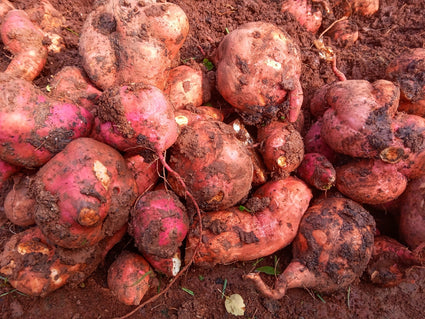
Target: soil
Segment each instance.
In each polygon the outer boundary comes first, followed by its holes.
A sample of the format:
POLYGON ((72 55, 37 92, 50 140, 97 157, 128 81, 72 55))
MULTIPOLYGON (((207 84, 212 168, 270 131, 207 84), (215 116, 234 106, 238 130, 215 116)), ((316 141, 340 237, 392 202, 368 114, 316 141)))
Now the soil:
MULTIPOLYGON (((276 301, 263 298, 250 283, 243 280, 241 276, 260 266, 273 266, 277 259, 280 270, 284 268, 291 259, 291 248, 287 247, 271 256, 256 261, 217 266, 212 269, 192 267, 177 280, 169 291, 135 313, 131 318, 233 318, 225 311, 223 293, 228 296, 236 292, 243 297, 246 307, 244 318, 425 318, 425 308, 423 304, 425 293, 425 269, 417 266, 409 270, 405 280, 396 287, 385 288, 372 285, 365 274, 347 289, 329 294, 323 294, 307 289, 291 289, 283 299, 276 301)), ((290 16, 280 12, 281 0, 197 0, 176 0, 189 17, 191 31, 181 51, 181 63, 202 63, 204 58, 209 58, 225 34, 246 22, 259 20, 272 22, 288 33, 301 48, 303 63, 301 81, 303 87, 306 106, 316 89, 337 79, 328 62, 321 60, 313 41, 333 22, 343 14, 337 10, 332 14, 324 15, 322 26, 316 35, 309 33, 290 16)), ((363 79, 371 81, 384 78, 386 67, 392 59, 408 48, 425 48, 425 2, 421 0, 380 0, 380 10, 372 16, 365 17, 354 14, 349 18, 359 27, 359 40, 346 48, 330 41, 325 32, 324 41, 336 51, 338 68, 350 79, 363 79)), ((115 298, 107 287, 106 278, 108 268, 122 250, 134 248, 132 240, 126 235, 123 240, 110 251, 104 262, 90 277, 77 287, 65 286, 43 298, 26 296, 17 292, 6 282, 0 282, 0 318, 67 318, 72 319, 121 317, 135 308, 122 304, 115 298)), ((54 7, 62 13, 67 22, 61 31, 61 36, 65 39, 66 49, 59 53, 49 55, 47 64, 40 76, 35 79, 34 84, 45 89, 54 74, 67 65, 82 65, 78 50, 78 36, 87 14, 92 10, 95 0, 50 0, 54 7)), ((396 223, 390 214, 373 209, 381 233, 397 238, 396 223)), ((23 229, 3 220, 0 229, 0 245, 1 249, 11 235, 23 229)), ((38 4, 39 0, 16 0, 11 2, 19 9, 28 9, 38 4)), ((0 54, 0 69, 4 71, 10 60, 10 54, 1 47, 0 54)), ((144 300, 154 295, 168 283, 166 278, 158 276, 160 286, 150 291, 144 300)), ((225 102, 213 91, 212 104, 218 107, 226 106, 225 102)), ((262 275, 271 285, 274 276, 262 275)), ((307 125, 310 118, 306 112, 305 117, 307 125)), ((213 80, 214 74, 213 69, 209 74, 213 80)))

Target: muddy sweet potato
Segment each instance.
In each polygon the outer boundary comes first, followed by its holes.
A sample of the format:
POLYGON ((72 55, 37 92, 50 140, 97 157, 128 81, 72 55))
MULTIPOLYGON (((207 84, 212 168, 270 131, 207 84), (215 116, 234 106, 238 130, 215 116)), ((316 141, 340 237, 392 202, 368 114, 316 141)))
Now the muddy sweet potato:
POLYGON ((36 173, 32 187, 37 203, 35 214, 36 223, 51 242, 66 248, 78 248, 90 246, 95 244, 104 238, 112 235, 128 222, 130 208, 134 202, 137 195, 137 188, 133 175, 128 169, 125 161, 121 154, 110 146, 89 138, 79 138, 70 143, 36 173))
POLYGON ((157 190, 148 192, 139 198, 131 211, 129 223, 129 232, 134 239, 135 245, 148 261, 155 261, 152 265, 156 270, 169 276, 175 276, 179 272, 181 263, 179 257, 180 247, 187 234, 189 227, 189 220, 186 209, 177 196, 172 191, 160 190, 157 190), (173 257, 176 261, 171 263, 171 269, 169 263, 161 263, 161 260, 169 260, 173 261, 173 257))
POLYGON ((262 156, 265 165, 271 173, 272 178, 280 178, 288 176, 292 172, 300 165, 304 155, 304 146, 301 134, 291 125, 287 123, 278 121, 274 121, 264 126, 258 128, 257 141, 260 145, 259 150, 262 156))
POLYGON ((150 283, 155 274, 153 272, 149 264, 141 255, 127 251, 124 251, 117 257, 108 269, 107 282, 109 288, 119 301, 127 305, 138 305, 150 288, 150 283))
MULTIPOLYGON (((169 162, 170 167, 182 177, 189 191, 196 200, 200 208, 208 211, 228 208, 236 204, 250 192, 253 174, 253 167, 251 158, 242 142, 236 138, 235 133, 230 125, 217 121, 196 121, 191 125, 183 127, 177 141, 169 150, 170 157, 169 162)), ((186 196, 182 186, 173 175, 169 175, 168 180, 173 190, 180 196, 186 196)))
POLYGON ((120 241, 126 232, 126 226, 118 231, 111 237, 106 237, 96 245, 79 249, 65 249, 54 245, 46 238, 38 227, 34 226, 22 232, 13 235, 5 245, 0 257, 0 272, 8 278, 8 282, 15 288, 23 293, 32 296, 39 296, 43 297, 58 289, 66 284, 72 285, 76 285, 82 282, 95 271, 98 266, 104 259, 107 253, 116 243, 120 241))
POLYGON ((301 221, 297 235, 293 242, 293 259, 284 271, 276 280, 275 287, 271 288, 265 284, 258 273, 250 273, 244 277, 253 281, 261 293, 267 297, 274 299, 280 299, 285 295, 288 289, 301 287, 313 289, 325 293, 330 293, 347 287, 364 272, 371 257, 373 248, 375 228, 375 222, 372 216, 362 206, 351 200, 343 198, 328 198, 310 206, 301 221))
POLYGON ((80 39, 79 48, 84 68, 92 82, 99 88, 104 89, 117 85, 121 85, 134 82, 154 85, 161 89, 165 87, 169 69, 173 66, 174 61, 187 36, 189 29, 188 19, 183 10, 176 4, 164 2, 156 3, 156 1, 142 2, 135 0, 125 1, 110 0, 101 2, 93 12, 89 14, 84 24, 80 39))
POLYGON ((358 27, 354 21, 350 20, 343 20, 336 22, 328 32, 328 36, 330 36, 333 42, 342 47, 348 47, 352 45, 357 41, 359 36, 358 27))
POLYGON ((0 32, 1 38, 7 50, 14 55, 5 72, 12 76, 31 81, 38 76, 46 64, 48 51, 46 46, 43 41, 44 36, 43 32, 37 25, 32 22, 26 12, 22 10, 10 10, 5 16, 0 27, 0 32))
POLYGON ((227 264, 239 261, 246 261, 270 255, 291 243, 297 232, 299 223, 312 198, 312 194, 307 185, 296 177, 289 177, 280 180, 268 182, 259 188, 244 206, 234 207, 225 210, 210 212, 202 217, 203 232, 200 234, 196 222, 191 226, 186 245, 186 259, 194 258, 194 264, 206 267, 212 267, 217 264, 227 264), (200 235, 201 243, 197 254, 193 256, 198 241, 200 235))
POLYGON ((320 118, 314 122, 308 130, 303 138, 305 153, 317 153, 322 155, 326 157, 331 163, 335 162, 337 155, 335 151, 331 148, 329 146, 324 140, 321 135, 322 119, 320 118))
POLYGON ((318 153, 306 153, 304 156, 300 165, 296 170, 297 176, 308 184, 320 190, 329 190, 335 184, 336 176, 336 172, 334 167, 332 164, 325 156, 318 153))
POLYGON ((40 167, 61 150, 71 141, 79 137, 88 136, 92 130, 93 116, 89 111, 77 105, 58 101, 47 96, 29 82, 3 73, 0 78, 0 159, 17 166, 29 168, 40 167))
POLYGON ((312 3, 315 1, 307 0, 287 0, 283 2, 281 8, 281 12, 287 12, 293 16, 298 22, 303 27, 310 32, 315 33, 319 30, 322 22, 322 11, 312 3))
POLYGON ((10 164, 0 159, 0 191, 3 187, 3 186, 7 184, 7 182, 12 175, 18 172, 19 172, 20 168, 10 164))
POLYGON ((252 22, 241 25, 225 36, 217 48, 214 58, 214 63, 216 67, 216 86, 219 92, 224 98, 228 102, 241 113, 245 122, 249 124, 257 124, 263 121, 268 121, 277 117, 278 113, 286 114, 290 122, 295 122, 299 115, 303 99, 303 94, 300 82, 301 67, 300 50, 287 33, 272 24, 264 22, 252 22), (289 110, 286 104, 286 97, 289 101, 289 110))
POLYGON ((151 162, 147 162, 142 155, 136 154, 128 154, 124 156, 128 169, 131 171, 136 183, 139 195, 143 194, 148 191, 152 189, 157 183, 159 179, 160 173, 162 170, 162 166, 157 159, 151 162))

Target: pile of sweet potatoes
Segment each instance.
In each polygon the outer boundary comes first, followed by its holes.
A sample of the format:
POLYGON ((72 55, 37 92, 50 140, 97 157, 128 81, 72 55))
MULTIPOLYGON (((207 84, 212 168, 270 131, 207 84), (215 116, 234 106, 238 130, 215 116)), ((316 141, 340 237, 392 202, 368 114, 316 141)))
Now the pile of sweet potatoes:
MULTIPOLYGON (((283 297, 289 288, 303 287, 329 293, 346 287, 365 274, 373 283, 388 286, 400 283, 408 266, 423 264, 425 177, 425 122, 423 109, 424 93, 424 52, 419 49, 408 52, 390 65, 386 77, 374 82, 358 79, 344 80, 322 86, 310 100, 304 100, 301 80, 301 50, 290 36, 272 24, 261 21, 243 24, 225 36, 210 57, 215 77, 208 77, 204 62, 181 63, 178 54, 189 32, 189 19, 178 5, 164 1, 107 0, 99 2, 85 22, 80 38, 81 69, 69 66, 52 76, 49 93, 37 88, 32 82, 44 68, 50 50, 44 39, 49 28, 26 12, 3 3, 0 19, 1 40, 13 56, 8 68, 0 74, 0 187, 5 196, 0 199, 9 222, 21 227, 0 250, 0 271, 15 288, 29 295, 44 296, 68 283, 75 284, 87 278, 105 258, 106 254, 125 236, 130 243, 123 252, 113 252, 117 257, 109 268, 107 282, 112 294, 125 304, 138 305, 157 280, 156 272, 174 278, 190 266, 211 267, 268 256, 288 246, 292 246, 292 260, 271 289, 256 272, 245 275, 266 296, 277 299, 283 297), (390 239, 381 232, 373 213, 391 206, 399 223, 399 237, 390 239), (224 111, 214 107, 213 88, 229 106, 224 111), (389 253, 397 266, 382 262, 389 253)), ((296 16, 313 8, 305 0, 295 9, 296 1, 285 1, 281 9, 296 16)), ((314 4, 314 17, 299 22, 315 33, 320 23, 319 4, 314 4)), ((348 1, 343 9, 369 14, 361 1, 348 1)), ((43 10, 56 12, 46 1, 43 10)))

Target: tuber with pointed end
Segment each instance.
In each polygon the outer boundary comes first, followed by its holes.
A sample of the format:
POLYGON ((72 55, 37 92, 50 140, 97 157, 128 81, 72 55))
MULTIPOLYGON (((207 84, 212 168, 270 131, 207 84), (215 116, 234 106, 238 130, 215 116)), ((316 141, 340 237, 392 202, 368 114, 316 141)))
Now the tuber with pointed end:
POLYGON ((189 232, 186 245, 186 260, 193 258, 196 265, 207 267, 212 267, 218 264, 227 264, 239 261, 246 261, 270 255, 290 244, 296 235, 300 221, 307 209, 312 197, 311 191, 307 185, 298 178, 289 176, 288 178, 268 182, 261 186, 243 206, 232 207, 225 210, 210 212, 202 217, 203 231, 199 233, 198 225, 199 221, 196 219, 189 232), (199 249, 195 250, 200 237, 201 239, 199 249))
POLYGON ((302 218, 297 235, 293 242, 293 259, 285 270, 276 280, 275 287, 271 288, 262 280, 259 273, 250 273, 244 277, 253 281, 258 289, 264 296, 274 299, 281 299, 290 288, 309 288, 325 293, 329 293, 346 288, 356 279, 362 275, 372 255, 375 229, 375 221, 368 211, 352 200, 344 198, 329 198, 320 201, 310 207, 302 218))
POLYGON ((108 269, 107 282, 109 288, 119 301, 127 305, 139 305, 141 301, 150 288, 151 280, 155 275, 148 262, 139 254, 127 251, 123 251, 114 261, 108 269))
POLYGON ((274 121, 266 125, 258 128, 257 141, 261 144, 259 149, 267 169, 271 172, 272 178, 276 179, 287 176, 299 166, 304 156, 304 146, 301 134, 290 124, 278 121, 274 121))
POLYGON ((325 156, 318 153, 306 153, 300 165, 296 170, 297 176, 308 184, 320 190, 329 190, 335 184, 336 176, 336 172, 334 167, 325 156))
POLYGON ((251 124, 256 124, 276 118, 279 113, 287 113, 290 122, 295 122, 299 115, 303 99, 303 91, 300 83, 301 67, 300 49, 289 36, 275 25, 265 22, 249 22, 240 26, 235 30, 226 35, 217 48, 214 59, 216 67, 216 85, 219 92, 224 98, 228 102, 241 113, 246 123, 251 124), (289 110, 286 104, 287 98, 289 103, 289 110))
POLYGON ((36 174, 32 186, 32 191, 35 195, 37 203, 34 220, 49 240, 59 246, 67 248, 78 248, 92 246, 107 236, 111 236, 128 222, 130 208, 133 204, 137 195, 137 187, 133 175, 127 168, 125 160, 118 151, 107 145, 90 138, 80 138, 73 141, 39 170, 36 174))
MULTIPOLYGON (((245 146, 236 136, 234 131, 229 125, 222 122, 208 120, 210 121, 195 121, 190 125, 183 126, 176 142, 169 150, 170 157, 169 162, 170 167, 182 177, 189 191, 198 203, 201 208, 208 211, 228 208, 234 205, 247 196, 251 188, 253 173, 253 166, 251 158, 245 146)), ((168 181, 178 196, 185 196, 185 191, 174 175, 168 175, 168 181)))
POLYGON ((146 193, 138 199, 131 211, 129 223, 129 232, 134 239, 135 245, 148 261, 152 260, 154 262, 152 265, 156 270, 169 276, 175 276, 179 272, 181 263, 179 251, 189 229, 189 220, 185 206, 181 203, 179 199, 172 191, 160 190, 155 190, 146 193))

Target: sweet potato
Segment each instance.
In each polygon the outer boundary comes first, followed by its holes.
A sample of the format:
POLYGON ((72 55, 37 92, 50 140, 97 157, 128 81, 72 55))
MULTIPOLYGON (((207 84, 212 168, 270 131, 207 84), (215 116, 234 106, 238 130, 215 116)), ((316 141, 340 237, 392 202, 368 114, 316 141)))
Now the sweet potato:
POLYGON ((257 142, 261 143, 259 149, 265 164, 269 171, 271 172, 272 178, 279 178, 288 176, 292 172, 300 165, 304 155, 304 144, 300 133, 294 129, 292 125, 284 122, 274 121, 264 126, 263 126, 258 129, 257 142))
POLYGON ((0 190, 1 190, 11 176, 16 173, 20 170, 19 168, 4 161, 0 159, 0 190))
POLYGON ((115 260, 108 269, 107 282, 109 288, 119 301, 127 305, 138 305, 148 291, 150 287, 151 278, 153 278, 154 274, 149 264, 141 255, 127 251, 123 251, 115 260))
POLYGON ((343 20, 336 22, 328 32, 328 36, 330 36, 333 42, 342 47, 348 47, 352 45, 357 41, 359 36, 358 27, 354 21, 350 20, 343 20))
POLYGON ((182 109, 189 107, 195 107, 200 106, 204 103, 208 102, 211 96, 209 85, 208 81, 201 70, 185 65, 180 65, 170 70, 164 91, 165 94, 173 105, 175 110, 182 109))
POLYGON ((336 173, 335 169, 332 164, 325 156, 318 153, 306 153, 304 156, 300 165, 296 170, 297 176, 308 184, 320 190, 329 190, 335 183, 336 177, 336 173))
POLYGON ((22 10, 10 10, 4 18, 0 28, 0 32, 1 38, 7 50, 13 54, 13 58, 5 71, 9 75, 30 81, 37 77, 46 64, 48 51, 46 46, 43 42, 44 35, 41 29, 30 20, 26 12, 22 10))
POLYGON ((397 109, 399 98, 399 89, 391 82, 384 80, 378 80, 373 83, 363 80, 348 80, 337 82, 329 87, 325 96, 326 103, 330 106, 323 115, 323 122, 321 131, 321 135, 325 141, 334 151, 354 157, 367 157, 371 158, 377 156, 394 142, 394 133, 391 127, 391 123, 397 109))
POLYGON ((161 259, 170 260, 179 256, 178 252, 182 243, 185 238, 189 228, 189 219, 185 208, 178 198, 172 191, 157 190, 148 192, 139 198, 131 211, 131 217, 129 223, 129 232, 134 239, 135 245, 142 254, 149 260, 156 261, 154 266, 156 270, 167 275, 175 276, 179 271, 181 267, 169 268, 167 263, 161 263, 161 259), (164 269, 159 267, 164 266, 164 269))
POLYGON ((0 24, 1 24, 4 18, 9 11, 15 9, 15 8, 12 3, 7 0, 2 0, 0 3, 0 24))
POLYGON ((70 141, 82 136, 88 136, 92 128, 93 116, 89 111, 79 106, 70 103, 60 102, 46 96, 29 82, 3 73, 0 77, 0 159, 20 167, 33 168, 40 167, 56 154, 62 150, 70 141))
POLYGON ((361 15, 366 16, 372 15, 378 11, 379 9, 379 0, 335 0, 337 1, 333 1, 333 5, 341 5, 344 11, 345 11, 345 15, 350 15, 353 13, 357 13, 361 15))
POLYGON ((102 1, 93 12, 89 14, 84 24, 80 39, 79 49, 83 60, 83 66, 89 77, 95 85, 102 89, 130 83, 140 83, 151 84, 163 90, 168 76, 168 71, 172 66, 180 48, 183 44, 189 31, 188 19, 183 11, 178 5, 171 3, 161 3, 133 0, 123 2, 118 0, 102 1))
POLYGON ((346 164, 336 168, 336 187, 341 193, 359 203, 370 204, 384 204, 397 198, 405 191, 407 184, 407 178, 397 170, 397 166, 382 161, 378 159, 364 159, 362 160, 354 160, 346 164))
POLYGON ((410 249, 414 249, 425 242, 425 175, 415 180, 409 182, 405 192, 403 194, 400 199, 400 206, 399 229, 401 239, 405 242, 410 249))
POLYGON ((24 174, 20 174, 13 177, 13 185, 11 190, 7 194, 5 198, 4 205, 4 211, 6 216, 10 221, 16 225, 24 227, 29 226, 35 224, 34 214, 35 210, 36 202, 34 197, 31 193, 30 188, 31 176, 24 174))
POLYGON ((194 121, 203 120, 207 120, 224 121, 224 114, 218 109, 213 107, 207 106, 198 106, 200 107, 190 108, 190 110, 182 109, 174 111, 175 120, 179 127, 182 127, 187 125, 191 125, 194 121))
POLYGON ((386 75, 390 80, 394 81, 400 85, 401 95, 401 102, 397 110, 421 116, 425 116, 425 81, 424 77, 425 67, 425 49, 421 48, 417 48, 415 49, 410 49, 394 59, 388 66, 386 70, 386 75))
POLYGON ((143 194, 148 191, 152 189, 157 183, 159 179, 160 173, 162 169, 162 166, 158 159, 149 162, 141 155, 137 154, 133 155, 132 154, 128 154, 124 156, 127 166, 127 168, 131 171, 136 183, 139 195, 143 194))
POLYGON ((306 133, 303 139, 305 151, 305 153, 317 153, 322 155, 326 157, 331 163, 335 162, 337 155, 329 146, 324 140, 321 135, 322 119, 320 118, 314 122, 306 133))
POLYGON ((32 296, 39 296, 43 297, 58 289, 66 284, 76 285, 82 282, 95 271, 99 264, 103 261, 106 254, 116 243, 120 241, 126 232, 126 228, 124 227, 110 237, 105 238, 94 246, 71 250, 55 246, 45 237, 38 227, 34 226, 20 233, 13 235, 5 245, 3 251, 0 255, 0 272, 8 278, 8 282, 15 288, 23 293, 32 296))
POLYGON ((247 124, 255 124, 277 118, 278 113, 287 113, 289 122, 295 122, 299 115, 303 99, 303 94, 300 82, 301 65, 300 50, 287 33, 272 24, 264 22, 250 22, 240 26, 235 30, 226 35, 217 48, 214 58, 214 62, 216 66, 216 85, 219 92, 224 98, 228 102, 240 112, 247 124), (285 104, 287 96, 289 101, 289 110, 285 104))
POLYGON ((66 66, 55 75, 50 83, 51 93, 56 99, 75 104, 80 105, 89 110, 94 110, 96 99, 101 95, 101 91, 92 84, 82 69, 74 66, 66 66))
MULTIPOLYGON (((251 158, 242 142, 237 139, 233 130, 230 125, 217 121, 195 121, 192 125, 188 125, 182 128, 181 132, 176 142, 169 150, 170 157, 169 162, 170 167, 182 177, 189 191, 197 202, 200 208, 208 211, 228 208, 236 204, 248 194, 251 188, 253 173, 253 167, 251 158)), ((180 196, 185 196, 185 191, 174 175, 168 175, 168 180, 173 190, 180 196)))
POLYGON ((151 85, 147 85, 139 83, 116 87, 105 90, 99 98, 97 105, 98 113, 92 136, 96 139, 112 146, 121 151, 136 151, 140 152, 149 150, 155 154, 161 154, 167 149, 176 141, 178 133, 178 128, 174 118, 174 112, 172 106, 161 90, 151 85))
POLYGON ((362 206, 351 200, 343 198, 330 198, 325 199, 310 207, 302 218, 297 235, 293 243, 293 260, 277 279, 273 289, 267 286, 261 278, 259 273, 250 273, 244 277, 253 281, 261 293, 267 297, 275 299, 279 299, 283 297, 288 289, 300 287, 313 289, 325 293, 333 292, 347 287, 364 272, 372 255, 375 227, 375 222, 372 216, 362 206))
POLYGON ((36 223, 51 242, 66 248, 78 248, 90 246, 95 244, 107 236, 112 235, 127 223, 130 209, 137 195, 137 189, 134 178, 127 168, 126 163, 121 154, 110 146, 89 138, 79 138, 70 143, 36 173, 33 183, 32 189, 37 201, 35 216, 36 223))
POLYGON ((322 11, 318 8, 314 6, 310 0, 287 0, 283 2, 281 8, 281 12, 287 12, 291 14, 298 22, 302 26, 309 32, 316 33, 319 29, 321 25, 322 19, 322 11))
POLYGON ((186 245, 186 257, 187 261, 193 256, 199 237, 201 237, 200 247, 194 258, 194 263, 201 266, 211 267, 217 264, 227 264, 238 261, 246 261, 251 260, 272 254, 290 244, 296 235, 299 223, 312 198, 312 193, 306 184, 297 178, 291 176, 284 179, 268 182, 259 188, 244 206, 230 208, 225 210, 210 212, 202 217, 203 231, 200 235, 196 222, 191 226, 186 245))

